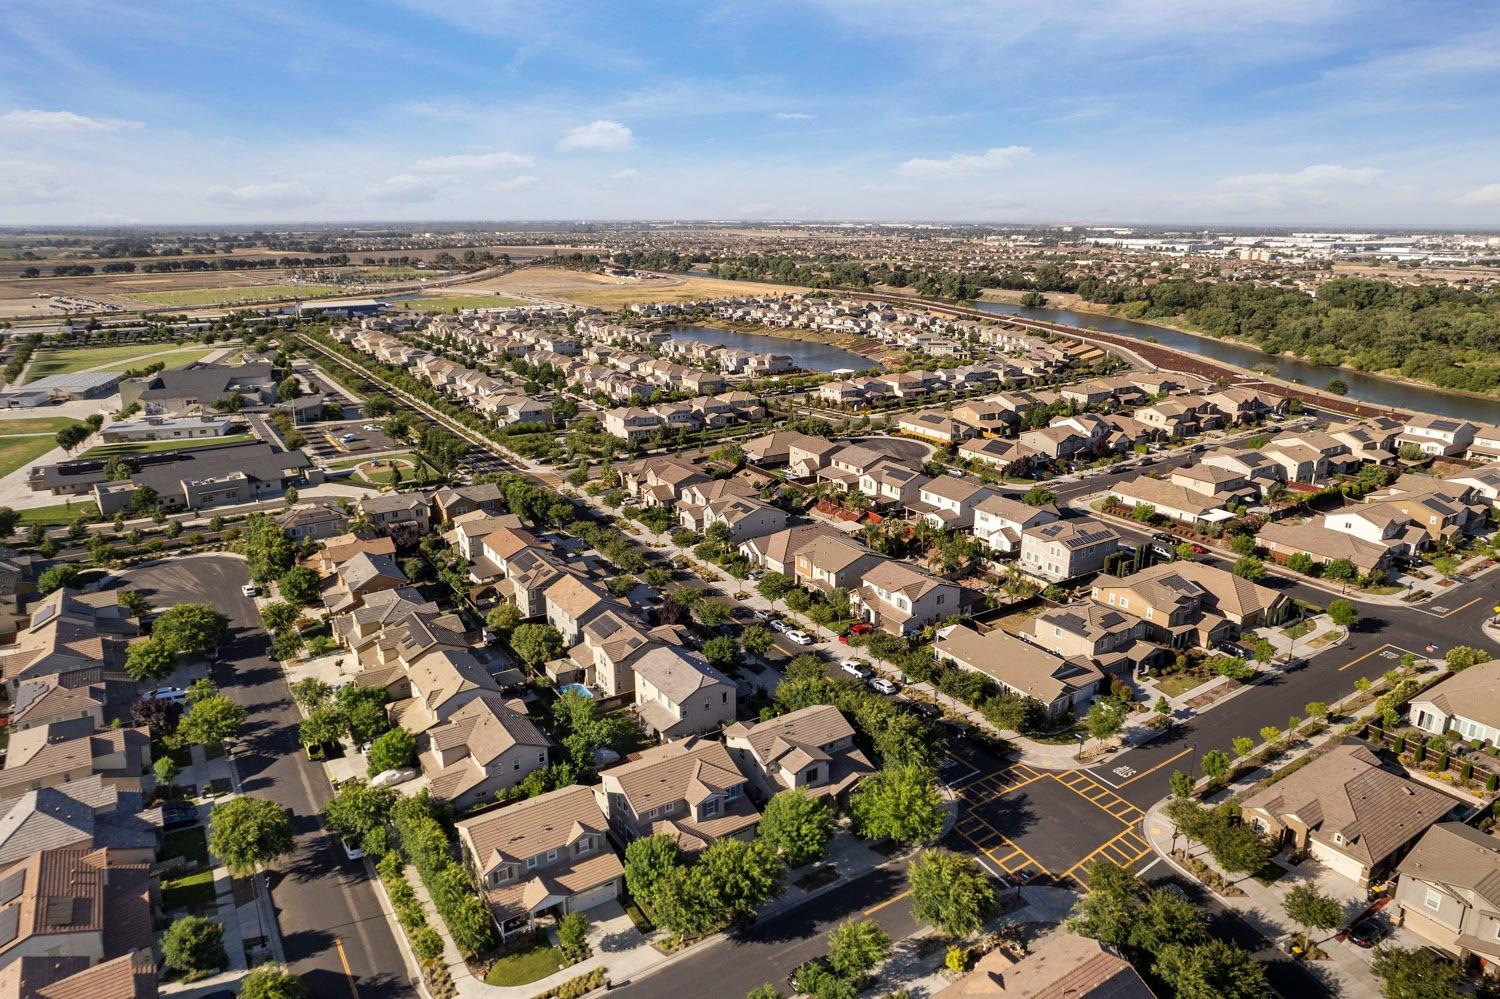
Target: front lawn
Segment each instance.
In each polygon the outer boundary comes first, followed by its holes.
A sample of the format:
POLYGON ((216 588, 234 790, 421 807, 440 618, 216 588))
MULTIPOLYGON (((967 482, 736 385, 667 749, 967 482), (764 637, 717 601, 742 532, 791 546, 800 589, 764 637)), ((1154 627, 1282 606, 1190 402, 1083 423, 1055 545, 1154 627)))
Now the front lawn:
POLYGON ((18 511, 21 515, 20 523, 24 528, 34 524, 41 524, 45 526, 64 526, 81 516, 92 518, 97 514, 97 506, 91 501, 76 500, 71 503, 64 503, 46 506, 26 508, 18 511))
POLYGON ((494 962, 484 980, 487 984, 500 987, 525 985, 549 976, 566 967, 569 963, 560 948, 547 944, 544 940, 529 947, 500 957, 494 962))
POLYGON ((1164 676, 1157 680, 1156 687, 1160 694, 1170 698, 1179 696, 1200 686, 1208 681, 1212 677, 1185 671, 1164 676))
POLYGON ((215 907, 216 895, 213 870, 204 870, 178 879, 162 881, 161 889, 163 912, 169 912, 184 909, 197 913, 212 911, 215 907))
POLYGON ((1314 628, 1314 624, 1309 620, 1304 618, 1293 624, 1281 629, 1283 634, 1288 638, 1294 640, 1300 638, 1310 632, 1314 628))
POLYGON ((159 361, 170 367, 182 366, 200 359, 217 349, 200 345, 161 343, 150 343, 82 348, 63 348, 38 351, 29 371, 27 381, 32 382, 51 375, 68 374, 93 369, 108 371, 121 371, 159 361))
POLYGON ((43 455, 57 447, 53 436, 43 435, 41 436, 22 436, 0 437, 0 475, 5 475, 27 466, 43 455))
POLYGON ((180 856, 190 864, 205 865, 208 861, 208 855, 205 830, 201 825, 165 833, 162 855, 163 860, 180 856))

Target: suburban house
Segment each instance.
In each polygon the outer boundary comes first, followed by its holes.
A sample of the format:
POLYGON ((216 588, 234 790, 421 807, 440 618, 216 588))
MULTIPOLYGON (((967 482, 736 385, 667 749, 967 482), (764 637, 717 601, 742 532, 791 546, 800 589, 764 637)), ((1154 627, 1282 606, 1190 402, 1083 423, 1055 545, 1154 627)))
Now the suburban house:
POLYGON ((578 641, 583 624, 616 603, 605 591, 591 582, 570 573, 564 573, 548 586, 544 593, 545 612, 547 620, 561 635, 565 645, 571 646, 578 641))
POLYGON ((586 911, 617 898, 623 881, 623 867, 607 841, 608 824, 591 788, 573 785, 473 818, 458 821, 455 826, 463 857, 478 881, 502 938, 534 928, 537 918, 586 911))
POLYGON ((1388 873, 1426 829, 1462 805, 1455 799, 1408 779, 1404 773, 1387 767, 1373 751, 1361 745, 1342 745, 1241 802, 1243 820, 1298 854, 1309 854, 1333 871, 1361 885, 1388 873))
POLYGON ((987 676, 1005 691, 1036 701, 1050 719, 1062 718, 1086 706, 1097 693, 1104 679, 1103 673, 1091 664, 1057 656, 1035 645, 1023 641, 997 628, 983 634, 965 625, 951 625, 938 631, 933 651, 937 659, 987 676))
POLYGON ((1293 523, 1286 521, 1273 521, 1263 525, 1257 535, 1257 542, 1273 554, 1286 558, 1299 553, 1306 555, 1316 563, 1324 564, 1342 559, 1351 562, 1361 574, 1369 575, 1373 573, 1388 574, 1394 550, 1388 546, 1367 541, 1353 534, 1331 530, 1316 522, 1293 523))
POLYGON ((1155 999, 1155 995, 1130 963, 1098 941, 1067 932, 1049 937, 1023 958, 1017 959, 1005 948, 997 948, 982 956, 971 970, 952 984, 933 993, 933 999, 1155 999))
POLYGON ((88 679, 127 679, 124 669, 127 640, 138 633, 138 626, 126 609, 120 606, 114 593, 86 594, 60 587, 33 604, 28 625, 16 635, 14 644, 0 649, 0 677, 13 704, 18 698, 18 686, 24 681, 56 674, 65 675, 88 670, 88 679))
POLYGON ((480 802, 494 801, 496 793, 520 783, 529 773, 547 766, 549 741, 519 709, 521 702, 508 702, 495 693, 485 691, 448 715, 447 721, 426 730, 420 760, 433 800, 450 804, 460 812, 480 802))
POLYGON ((736 709, 736 689, 735 684, 698 655, 673 645, 661 645, 648 651, 634 662, 632 668, 635 674, 634 709, 648 731, 663 741, 718 730, 734 720, 736 709))
POLYGON ((959 612, 962 591, 959 586, 898 560, 886 559, 865 573, 859 588, 851 592, 851 605, 867 621, 892 634, 899 635, 919 631, 928 625, 959 612))
POLYGON ((993 438, 965 441, 958 449, 958 457, 962 460, 974 461, 1005 472, 1020 468, 1037 456, 1037 451, 1015 440, 1008 440, 993 438))
POLYGON ((35 964, 24 970, 46 988, 65 972, 83 991, 31 993, 41 999, 101 996, 94 988, 98 983, 80 974, 86 967, 126 956, 133 967, 139 951, 149 963, 153 945, 153 908, 159 901, 148 864, 124 863, 109 848, 80 845, 52 847, 40 842, 35 853, 0 869, 0 898, 0 923, 7 931, 0 945, 0 967, 8 970, 33 961, 46 961, 55 974, 47 978, 35 964))
POLYGON ((929 476, 895 459, 882 459, 865 468, 858 476, 858 489, 872 499, 876 506, 909 506, 917 497, 920 489, 931 481, 929 476))
POLYGON ((124 791, 147 791, 152 786, 150 740, 143 729, 94 729, 92 718, 82 717, 29 728, 12 736, 0 775, 0 802, 37 789, 69 784, 96 776, 124 791))
POLYGON ((1462 962, 1477 958, 1491 976, 1500 970, 1500 840, 1489 833, 1458 822, 1441 822, 1428 829, 1397 867, 1397 886, 1393 897, 1402 927, 1462 962))
POLYGON ((837 588, 848 590, 860 586, 865 573, 882 562, 885 558, 840 532, 835 532, 833 536, 819 536, 800 548, 796 554, 791 575, 799 585, 824 592, 837 588))
POLYGON ((751 796, 762 803, 783 790, 801 788, 816 796, 828 796, 843 805, 849 793, 865 775, 875 772, 871 762, 854 743, 854 730, 838 708, 821 703, 754 724, 736 722, 724 730, 725 745, 741 771, 749 779, 751 796))
POLYGON ((1461 456, 1467 451, 1474 441, 1476 426, 1470 422, 1450 417, 1425 414, 1417 414, 1408 419, 1401 432, 1396 438, 1397 449, 1406 444, 1413 444, 1426 455, 1461 456))
POLYGON ((1132 479, 1119 481, 1109 487, 1109 495, 1131 508, 1145 506, 1160 514, 1185 523, 1194 524, 1233 519, 1225 506, 1245 497, 1237 495, 1209 494, 1187 486, 1145 475, 1132 479))
POLYGON ((1102 573, 1094 582, 1091 596, 1097 602, 1122 610, 1146 621, 1151 639, 1179 648, 1195 644, 1204 647, 1237 637, 1241 630, 1281 623, 1292 604, 1286 595, 1205 563, 1185 561, 1155 564, 1122 579, 1102 573))
POLYGON ((391 536, 401 544, 412 543, 429 532, 431 522, 429 501, 423 493, 391 493, 360 497, 355 503, 359 513, 369 518, 376 528, 391 536))
POLYGON ((1150 626, 1142 619, 1118 609, 1094 602, 1082 602, 1046 609, 1030 620, 1026 637, 1030 643, 1062 658, 1091 662, 1105 672, 1124 678, 1161 655, 1160 649, 1147 641, 1151 636, 1150 626))
POLYGON ((986 498, 996 494, 975 479, 942 475, 920 484, 916 501, 908 503, 907 510, 921 517, 935 528, 967 529, 973 527, 977 505, 986 498))
POLYGON ((1008 496, 991 492, 984 496, 974 507, 973 535, 995 550, 1010 554, 1018 554, 1021 546, 1021 536, 1026 529, 1057 521, 1059 517, 1055 506, 1049 504, 1039 507, 1033 507, 1008 496))
POLYGON ((690 737, 646 750, 633 760, 602 772, 593 793, 617 840, 624 845, 644 835, 670 835, 685 852, 697 852, 724 838, 751 839, 761 819, 747 792, 750 783, 737 767, 723 743, 690 737))
POLYGON ((1024 530, 1021 535, 1021 564, 1028 572, 1050 582, 1060 582, 1103 569, 1105 558, 1119 548, 1120 536, 1111 527, 1090 518, 1079 518, 1065 521, 1061 520, 1036 525, 1024 530))
POLYGON ((791 577, 795 573, 796 557, 806 548, 824 539, 833 539, 847 544, 849 535, 825 524, 811 523, 788 527, 770 534, 746 539, 737 548, 754 566, 791 577))
POLYGON ((1491 660, 1453 674, 1415 697, 1409 707, 1409 719, 1412 724, 1434 735, 1445 735, 1452 730, 1466 740, 1476 740, 1500 747, 1500 660, 1491 660))

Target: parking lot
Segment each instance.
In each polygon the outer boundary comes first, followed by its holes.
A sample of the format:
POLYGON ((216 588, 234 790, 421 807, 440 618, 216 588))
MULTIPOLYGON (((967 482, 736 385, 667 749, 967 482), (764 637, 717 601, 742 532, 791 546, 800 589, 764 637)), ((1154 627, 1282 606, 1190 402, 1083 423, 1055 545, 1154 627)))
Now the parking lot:
POLYGON ((347 421, 322 423, 301 428, 308 442, 306 449, 321 463, 335 463, 344 459, 382 454, 409 449, 409 445, 387 436, 375 422, 347 421), (344 437, 353 438, 346 441, 344 437))

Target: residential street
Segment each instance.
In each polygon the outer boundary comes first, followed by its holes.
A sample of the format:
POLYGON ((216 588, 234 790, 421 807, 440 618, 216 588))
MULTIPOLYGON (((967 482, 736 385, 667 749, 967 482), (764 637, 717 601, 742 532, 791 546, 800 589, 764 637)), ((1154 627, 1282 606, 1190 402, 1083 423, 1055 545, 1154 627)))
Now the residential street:
POLYGON ((279 665, 267 655, 269 639, 260 626, 254 602, 240 593, 248 578, 243 562, 228 555, 189 556, 124 572, 125 587, 141 591, 155 607, 207 601, 231 618, 231 637, 214 677, 226 694, 247 709, 247 719, 234 762, 245 793, 277 801, 291 811, 299 835, 296 854, 277 863, 269 878, 288 963, 319 999, 383 999, 415 995, 395 939, 381 909, 364 863, 347 861, 334 839, 321 828, 320 810, 332 792, 322 768, 308 761, 296 738, 298 717, 279 665))

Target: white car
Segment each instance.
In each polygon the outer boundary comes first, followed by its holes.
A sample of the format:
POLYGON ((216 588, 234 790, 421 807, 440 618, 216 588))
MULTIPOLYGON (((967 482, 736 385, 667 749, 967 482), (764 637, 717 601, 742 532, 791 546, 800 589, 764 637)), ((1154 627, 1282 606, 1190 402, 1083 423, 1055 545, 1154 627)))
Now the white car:
POLYGON ((179 687, 161 687, 141 694, 142 700, 153 701, 159 700, 180 703, 185 702, 186 691, 179 687))
POLYGON ((348 838, 341 838, 341 844, 343 851, 348 859, 352 861, 363 859, 365 854, 361 847, 357 845, 348 838))
POLYGON ((361 427, 362 430, 367 431, 376 431, 381 428, 376 424, 366 424, 361 427))
POLYGON ((339 438, 340 442, 347 443, 358 440, 358 436, 351 433, 346 433, 339 438))
POLYGON ((785 632, 786 637, 796 644, 804 646, 813 644, 813 638, 801 630, 793 629, 785 632))
POLYGON ((260 593, 259 587, 252 583, 248 583, 241 587, 243 596, 252 598, 258 596, 260 593))
POLYGON ((752 615, 755 621, 762 623, 766 623, 772 621, 772 616, 769 611, 761 610, 755 610, 752 615))
POLYGON ((783 621, 779 619, 771 619, 769 623, 771 628, 778 633, 785 633, 789 630, 787 624, 783 621))
POLYGON ((883 677, 873 677, 868 682, 869 686, 876 691, 883 694, 894 694, 898 692, 899 687, 895 682, 883 677))
POLYGON ((371 787, 385 787, 394 786, 416 778, 418 774, 417 770, 410 768, 402 768, 383 771, 370 780, 371 787))
POLYGON ((872 674, 868 666, 859 660, 853 659, 849 659, 844 661, 841 665, 841 669, 848 674, 862 680, 869 679, 872 674))

